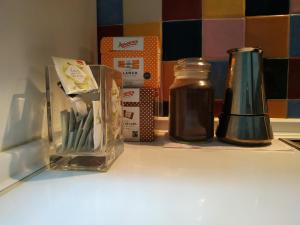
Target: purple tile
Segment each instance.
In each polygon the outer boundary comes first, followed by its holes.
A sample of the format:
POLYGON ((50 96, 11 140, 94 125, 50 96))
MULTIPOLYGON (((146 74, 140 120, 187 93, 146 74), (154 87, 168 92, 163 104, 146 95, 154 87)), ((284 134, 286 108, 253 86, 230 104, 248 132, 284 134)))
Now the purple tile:
POLYGON ((227 59, 228 57, 226 52, 228 49, 244 47, 245 39, 245 19, 241 18, 236 19, 209 19, 203 20, 203 30, 202 43, 203 49, 202 54, 204 58, 211 60, 218 60, 227 59))
POLYGON ((293 13, 299 13, 300 11, 300 1, 298 0, 290 0, 290 12, 293 13))
POLYGON ((288 100, 288 117, 291 118, 300 118, 300 101, 299 99, 297 100, 288 100))
POLYGON ((288 98, 291 99, 300 99, 300 90, 299 86, 300 82, 300 58, 291 58, 289 59, 289 63, 288 82, 288 98))
POLYGON ((98 40, 101 41, 102 37, 114 37, 123 36, 123 25, 111 25, 113 26, 108 26, 98 27, 98 40))
POLYGON ((201 19, 202 11, 202 1, 200 0, 189 0, 188 2, 180 0, 163 0, 162 3, 162 11, 163 21, 176 20, 197 19, 201 19))
POLYGON ((220 99, 215 99, 214 104, 214 116, 216 117, 220 116, 221 111, 222 112, 224 101, 220 99))

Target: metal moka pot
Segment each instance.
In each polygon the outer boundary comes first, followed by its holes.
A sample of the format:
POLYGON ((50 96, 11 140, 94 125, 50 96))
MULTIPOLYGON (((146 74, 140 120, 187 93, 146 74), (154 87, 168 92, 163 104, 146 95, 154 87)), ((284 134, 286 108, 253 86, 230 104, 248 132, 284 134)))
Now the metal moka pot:
POLYGON ((248 47, 246 48, 232 49, 227 51, 230 55, 225 93, 225 98, 222 112, 219 117, 219 125, 216 132, 217 137, 222 141, 240 145, 248 145, 253 146, 270 144, 273 138, 273 134, 270 123, 270 119, 268 115, 265 94, 263 74, 263 62, 262 55, 263 51, 261 49, 248 47))

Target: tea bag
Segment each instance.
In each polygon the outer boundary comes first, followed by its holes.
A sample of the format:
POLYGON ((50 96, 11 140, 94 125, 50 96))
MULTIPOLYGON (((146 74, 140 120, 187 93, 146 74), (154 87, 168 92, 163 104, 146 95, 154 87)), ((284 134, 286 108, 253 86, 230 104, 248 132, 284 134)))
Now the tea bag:
POLYGON ((69 126, 69 117, 70 115, 68 111, 65 110, 61 112, 61 119, 62 135, 62 149, 60 150, 64 151, 67 147, 68 140, 69 126))
POLYGON ((73 98, 70 98, 71 103, 74 110, 74 111, 82 116, 86 116, 88 114, 87 105, 83 99, 81 97, 77 96, 73 98))

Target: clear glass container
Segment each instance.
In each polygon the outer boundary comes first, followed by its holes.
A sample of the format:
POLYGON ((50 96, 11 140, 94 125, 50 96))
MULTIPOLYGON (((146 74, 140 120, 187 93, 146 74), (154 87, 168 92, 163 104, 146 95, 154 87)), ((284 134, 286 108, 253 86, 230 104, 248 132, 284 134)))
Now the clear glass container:
POLYGON ((122 75, 117 71, 101 65, 91 65, 90 68, 98 85, 99 89, 92 92, 76 95, 77 94, 66 95, 60 83, 54 66, 48 66, 46 69, 46 85, 47 105, 48 133, 50 144, 50 167, 54 169, 71 170, 84 170, 107 171, 114 161, 123 151, 122 124, 122 110, 121 99, 122 75))
POLYGON ((171 139, 182 141, 200 141, 213 139, 214 133, 214 117, 213 113, 214 97, 214 93, 212 85, 209 80, 210 68, 210 64, 201 58, 186 58, 178 61, 174 68, 175 75, 175 79, 170 88, 170 103, 169 126, 169 135, 171 139))

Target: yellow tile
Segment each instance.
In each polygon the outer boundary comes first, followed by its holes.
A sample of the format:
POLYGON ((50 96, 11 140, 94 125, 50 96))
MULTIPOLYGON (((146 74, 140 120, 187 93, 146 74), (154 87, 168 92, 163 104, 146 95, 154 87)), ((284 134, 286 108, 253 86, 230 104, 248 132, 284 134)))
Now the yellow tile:
POLYGON ((203 18, 222 18, 231 17, 229 18, 236 17, 243 17, 245 14, 245 0, 202 0, 202 14, 203 18))
POLYGON ((124 24, 124 28, 123 26, 124 31, 123 32, 124 36, 158 36, 161 43, 162 37, 162 26, 160 22, 154 22, 156 23, 151 23, 133 24, 124 24))

